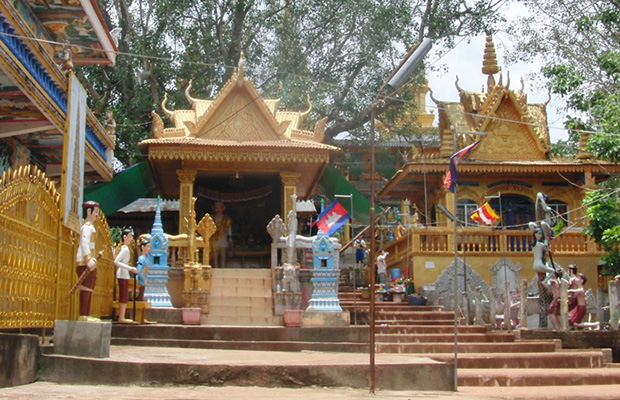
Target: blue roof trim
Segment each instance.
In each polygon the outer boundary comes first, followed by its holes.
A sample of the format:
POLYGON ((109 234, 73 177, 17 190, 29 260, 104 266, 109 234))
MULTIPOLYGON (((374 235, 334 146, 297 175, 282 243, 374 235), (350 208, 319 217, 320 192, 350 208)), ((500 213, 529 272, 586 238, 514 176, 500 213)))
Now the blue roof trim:
POLYGON ((0 35, 0 39, 20 62, 26 70, 30 73, 33 78, 46 92, 65 114, 67 113, 67 93, 61 89, 41 65, 28 47, 24 44, 22 40, 16 37, 8 35, 15 35, 15 30, 6 22, 4 18, 0 17, 0 33, 5 33, 5 35, 0 35))
POLYGON ((96 152, 101 156, 103 160, 110 161, 106 159, 106 153, 107 147, 97 136, 94 130, 91 126, 87 124, 86 127, 86 139, 91 145, 96 152))

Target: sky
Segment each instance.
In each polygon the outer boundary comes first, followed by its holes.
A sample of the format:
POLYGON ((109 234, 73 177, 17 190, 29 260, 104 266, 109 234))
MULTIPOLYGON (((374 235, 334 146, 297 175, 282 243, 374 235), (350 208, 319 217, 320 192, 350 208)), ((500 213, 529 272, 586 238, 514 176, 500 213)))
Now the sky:
MULTIPOLYGON (((484 86, 486 91, 487 76, 481 72, 486 36, 482 35, 474 38, 470 42, 462 41, 455 48, 440 59, 431 51, 426 57, 425 62, 440 65, 446 64, 447 70, 443 69, 439 72, 427 72, 427 78, 434 97, 439 100, 446 101, 459 101, 459 95, 455 84, 457 75, 459 79, 459 86, 464 90, 480 92, 484 86)), ((503 75, 503 82, 506 83, 506 73, 510 72, 510 87, 518 91, 521 87, 521 78, 524 79, 525 89, 528 99, 528 103, 542 103, 548 100, 547 90, 530 74, 539 72, 543 63, 539 60, 531 64, 505 65, 503 47, 510 44, 508 38, 500 36, 493 36, 497 59, 503 75)), ((568 139, 568 134, 563 127, 564 113, 561 109, 563 103, 560 98, 552 96, 547 108, 549 131, 552 142, 568 139)), ((433 110, 438 115, 429 93, 426 98, 426 104, 428 111, 433 110)), ((499 82, 499 74, 495 74, 495 80, 499 82)))

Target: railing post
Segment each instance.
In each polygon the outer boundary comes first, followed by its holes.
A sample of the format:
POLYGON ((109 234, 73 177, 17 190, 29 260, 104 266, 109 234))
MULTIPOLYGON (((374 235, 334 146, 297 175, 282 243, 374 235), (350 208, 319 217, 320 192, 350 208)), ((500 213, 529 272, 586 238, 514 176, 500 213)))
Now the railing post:
POLYGON ((564 331, 568 330, 568 282, 561 278, 560 293, 560 307, 561 325, 561 329, 564 331))
POLYGON ((610 319, 609 323, 612 330, 618 330, 619 325, 618 320, 618 294, 616 281, 613 279, 609 281, 608 286, 609 307, 610 313, 610 319))
POLYGON ((520 282, 520 319, 519 323, 521 328, 527 328, 527 283, 528 283, 526 279, 522 279, 520 282))

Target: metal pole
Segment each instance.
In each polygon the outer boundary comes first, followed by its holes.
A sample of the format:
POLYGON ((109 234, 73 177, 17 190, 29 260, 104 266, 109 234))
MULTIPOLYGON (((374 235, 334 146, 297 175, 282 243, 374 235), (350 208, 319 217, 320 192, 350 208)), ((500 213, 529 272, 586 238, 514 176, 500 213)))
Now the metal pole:
POLYGON ((376 104, 374 104, 371 110, 370 139, 371 169, 370 202, 370 244, 369 267, 371 271, 370 276, 370 321, 369 343, 370 365, 370 393, 375 395, 375 278, 375 189, 375 128, 376 104))
MULTIPOLYGON (((453 210, 455 218, 454 222, 454 270, 454 277, 453 282, 454 288, 453 290, 454 300, 453 304, 454 308, 454 384, 454 390, 458 391, 458 325, 457 321, 458 317, 458 287, 457 278, 458 256, 458 226, 457 222, 458 218, 457 209, 457 183, 454 186, 454 191, 453 210)), ((457 135, 456 130, 453 133, 453 154, 457 152, 457 135)))

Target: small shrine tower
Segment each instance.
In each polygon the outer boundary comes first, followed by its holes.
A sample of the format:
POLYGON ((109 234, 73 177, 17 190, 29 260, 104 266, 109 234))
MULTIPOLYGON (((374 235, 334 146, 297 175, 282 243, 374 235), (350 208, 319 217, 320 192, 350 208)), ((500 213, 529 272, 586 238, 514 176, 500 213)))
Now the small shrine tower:
POLYGON ((148 282, 146 287, 145 294, 148 299, 152 304, 153 307, 172 307, 170 296, 167 289, 168 275, 167 255, 168 245, 168 239, 164 234, 161 218, 160 197, 158 197, 154 222, 151 233, 151 250, 147 257, 149 261, 149 269, 147 275, 148 282))

